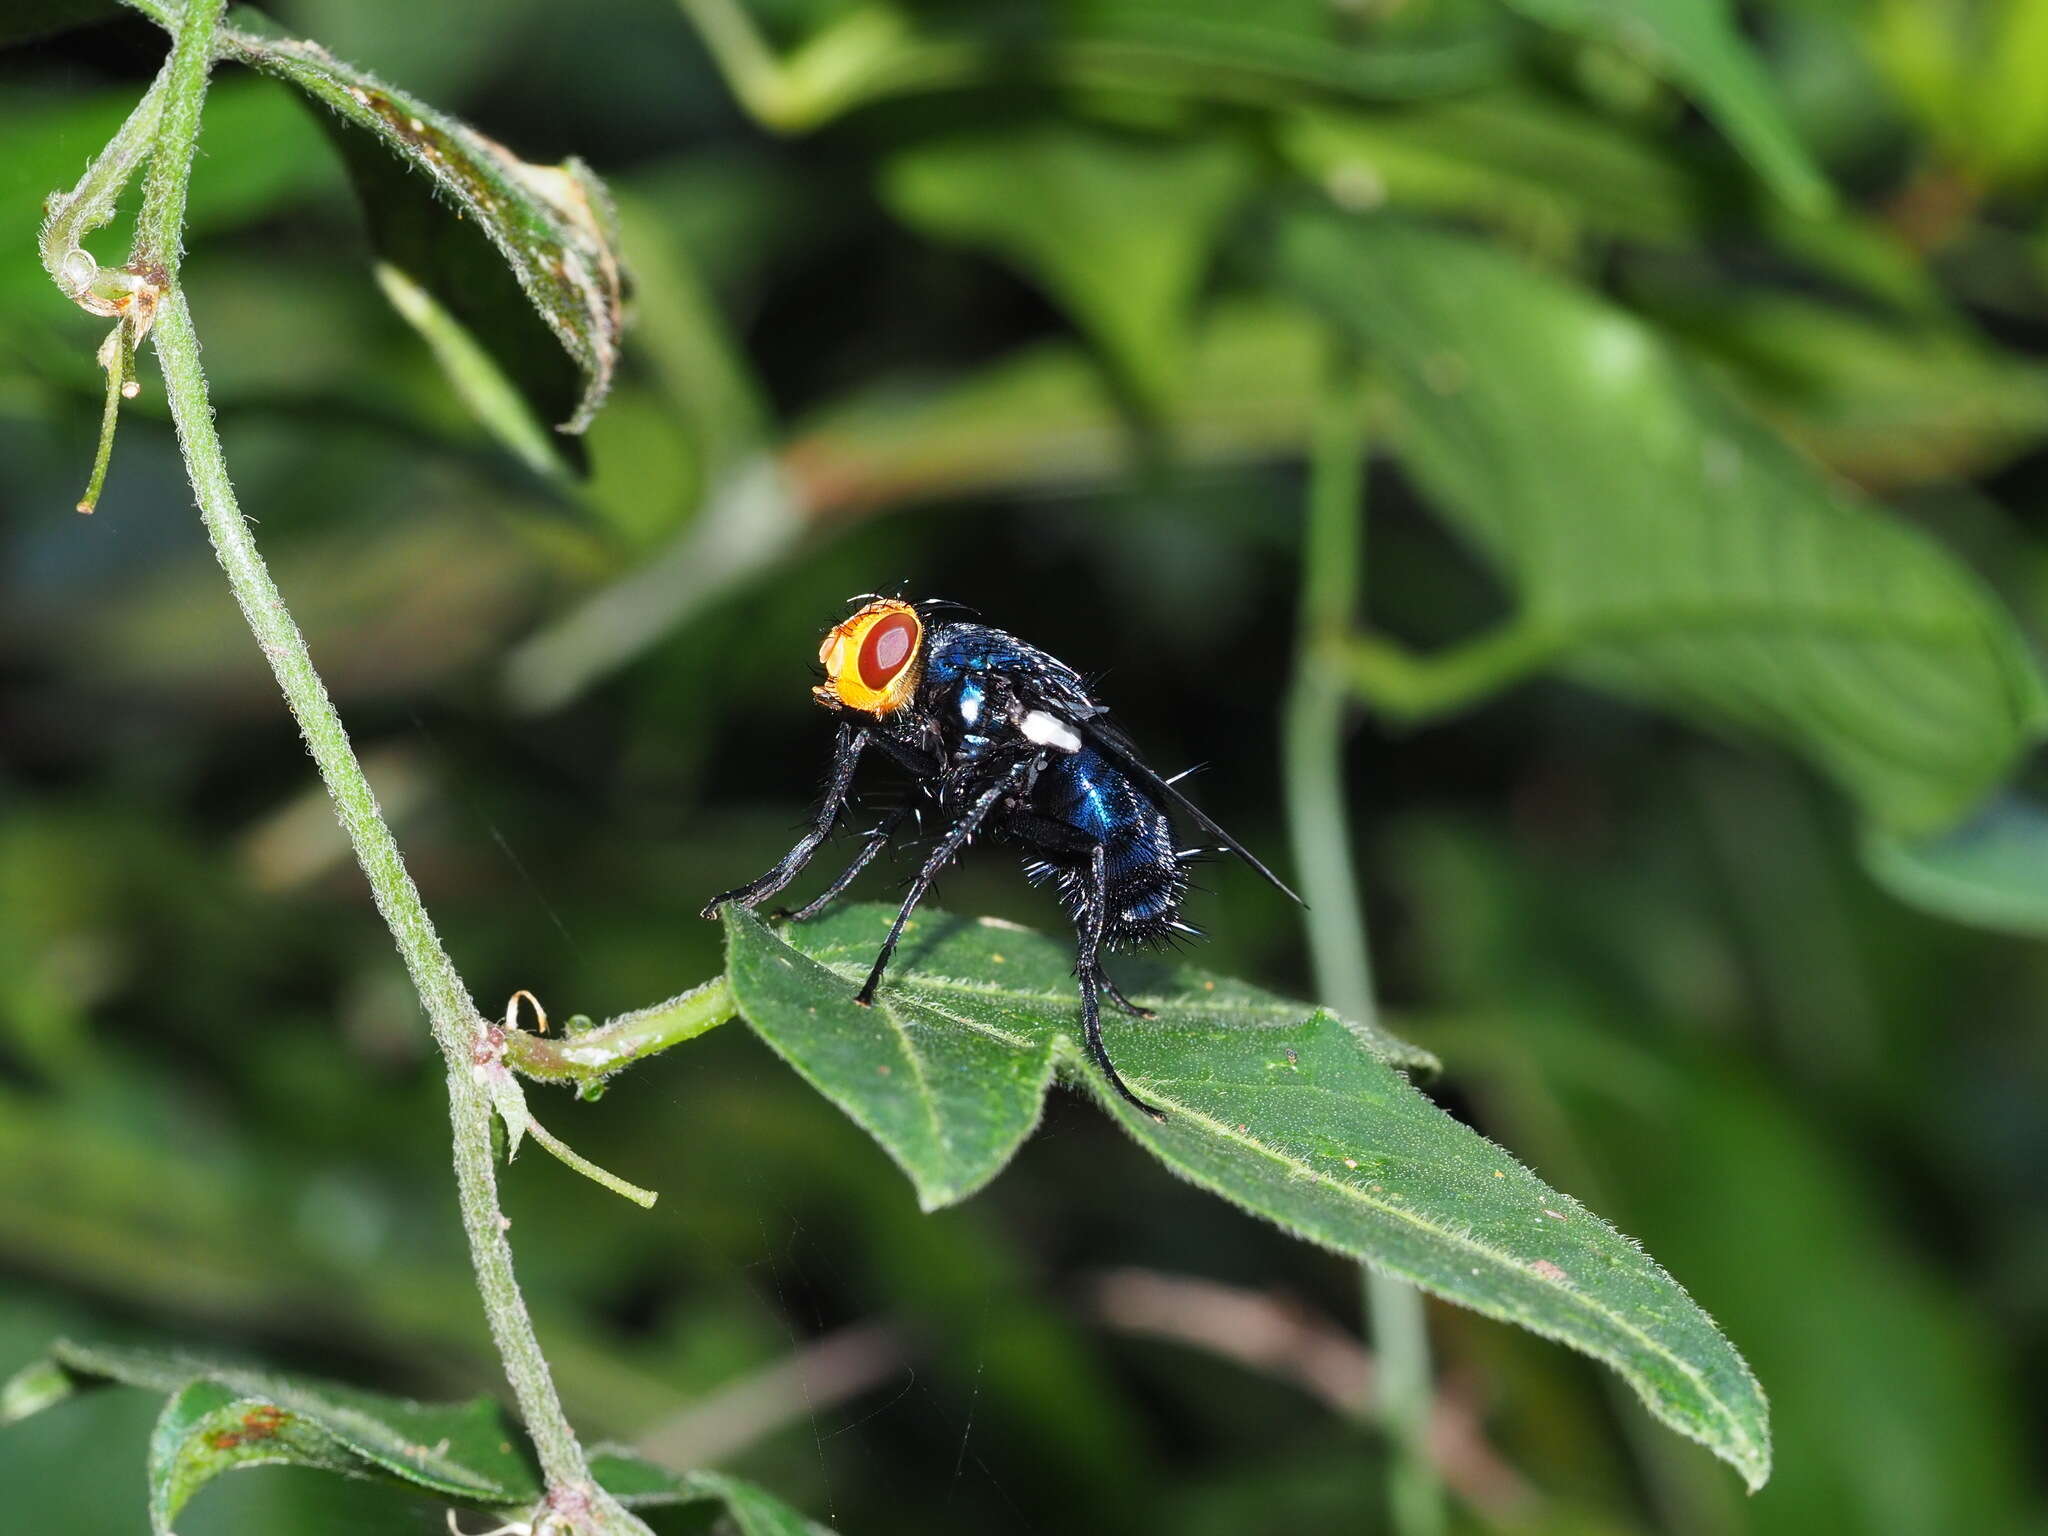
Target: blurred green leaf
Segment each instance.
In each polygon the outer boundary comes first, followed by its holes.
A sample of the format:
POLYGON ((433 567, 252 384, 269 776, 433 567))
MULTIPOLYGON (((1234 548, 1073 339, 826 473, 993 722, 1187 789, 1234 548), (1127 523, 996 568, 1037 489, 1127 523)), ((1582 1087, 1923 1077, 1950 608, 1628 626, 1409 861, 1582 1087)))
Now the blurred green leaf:
MULTIPOLYGON (((1075 344, 1053 342, 1030 345, 965 376, 919 385, 877 387, 824 407, 784 447, 784 463, 814 513, 879 507, 1004 488, 1099 483, 1127 472, 1135 454, 1127 423, 1120 420, 1100 369, 1075 344)), ((1318 340, 1314 324, 1291 308, 1243 301, 1218 305, 1205 315, 1164 409, 1164 424, 1177 454, 1188 463, 1232 462, 1293 453, 1304 441, 1315 388, 1318 340)))
POLYGON ((1729 0, 1508 0, 1511 5, 1540 22, 1607 42, 1647 57, 1655 66, 1687 88, 1789 205, 1808 214, 1826 213, 1834 201, 1828 184, 1800 142, 1767 74, 1740 34, 1729 0))
POLYGON ((1518 619, 1446 665, 1484 648, 1493 655, 1479 677, 1491 686, 1535 665, 1553 665, 1676 710, 1777 738, 1832 775, 1878 822, 1910 832, 1952 823, 2001 781, 2043 722, 2042 682, 2013 623, 1959 563, 1925 536, 1833 484, 1701 380, 1637 319, 1469 240, 1386 221, 1315 216, 1292 221, 1282 236, 1281 264, 1302 289, 1362 341, 1395 405, 1392 438, 1401 457, 1449 519, 1501 570, 1519 594, 1518 619))
POLYGON ((1875 0, 1858 15, 1867 45, 1899 94, 1951 160, 1984 187, 2035 181, 2048 166, 2048 0, 1964 0, 1936 5, 1925 0, 1875 0))
POLYGON ((715 1501, 723 1505, 739 1536, 830 1536, 826 1530, 751 1482, 716 1471, 693 1471, 677 1476, 629 1453, 598 1451, 591 1456, 591 1470, 601 1484, 629 1509, 661 1508, 715 1501))
MULTIPOLYGON (((0 1426, 44 1410, 80 1391, 113 1384, 164 1392, 168 1398, 151 1438, 148 1479, 152 1530, 171 1536, 171 1523, 198 1490, 225 1472, 263 1465, 290 1465, 376 1479, 515 1516, 531 1510, 543 1492, 521 1434, 498 1405, 486 1397, 451 1405, 426 1405, 330 1383, 314 1383, 159 1352, 92 1347, 61 1340, 0 1389, 0 1426)), ((715 1501, 723 1504, 743 1536, 816 1536, 820 1529, 751 1483, 714 1472, 669 1473, 627 1453, 600 1453, 592 1457, 592 1473, 628 1507, 655 1507, 715 1501)))
POLYGON ((1867 833, 1863 847, 1865 865, 1875 879, 1899 899, 1937 915, 1979 927, 2028 936, 2048 935, 2048 810, 2010 794, 1996 800, 1969 821, 1937 837, 1917 841, 1875 829, 1867 833))
POLYGON ((885 906, 861 905, 773 933, 750 914, 728 907, 729 977, 748 1023, 810 1082, 874 1136, 911 1178, 927 1209, 963 1198, 996 1174, 1034 1124, 1055 1071, 1088 1087, 1132 1137, 1179 1174, 1302 1237, 1371 1263, 1460 1304, 1560 1340, 1614 1366, 1660 1419, 1732 1462, 1754 1488, 1769 1476, 1767 1410, 1760 1390, 1732 1347, 1675 1283, 1626 1238, 1428 1102, 1397 1069, 1434 1063, 1415 1048, 1238 983, 1152 962, 1127 961, 1125 986, 1159 1017, 1111 1021, 1111 1044, 1131 1085, 1168 1112, 1163 1124, 1116 1099, 1079 1046, 1069 949, 1011 924, 926 913, 914 921, 873 1010, 852 1000, 893 914, 885 906))
POLYGON ((807 131, 857 106, 898 95, 1041 77, 1070 86, 1235 101, 1284 101, 1305 92, 1404 100, 1466 89, 1501 73, 1511 57, 1510 29, 1492 0, 1461 0, 1392 9, 1367 19, 1315 0, 1267 0, 1253 8, 1228 0, 1077 0, 1057 8, 921 7, 884 1, 825 9, 824 19, 780 56, 758 31, 746 0, 680 0, 740 100, 759 121, 783 132, 807 131))
MULTIPOLYGON (((622 325, 623 274, 605 188, 584 165, 573 158, 551 167, 521 161, 503 145, 363 70, 344 64, 315 43, 227 28, 221 42, 229 55, 293 85, 372 138, 392 158, 425 181, 488 239, 538 314, 582 374, 582 390, 563 429, 578 433, 587 427, 609 387, 617 361, 622 325)), ((420 199, 397 192, 404 180, 357 175, 379 235, 396 241, 407 224, 417 222, 420 199)), ((467 323, 474 307, 462 274, 420 269, 420 243, 403 239, 405 249, 387 253, 467 323)), ((457 231, 444 214, 436 223, 443 239, 426 243, 439 251, 457 231)), ((166 8, 152 0, 142 7, 162 20, 166 8)))
POLYGON ((936 236, 990 249, 1033 278, 1070 312, 1149 405, 1168 396, 1185 350, 1188 312, 1224 222, 1251 185, 1249 158, 1231 142, 1134 138, 1062 123, 919 145, 898 155, 885 170, 885 192, 901 217, 936 236))
POLYGON ((81 26, 97 23, 118 14, 120 8, 116 0, 11 0, 4 15, 0 15, 0 47, 31 40, 81 26))
POLYGON ((464 404, 500 444, 540 479, 563 481, 571 472, 527 399, 475 336, 430 292, 398 267, 380 260, 374 269, 378 284, 395 311, 422 337, 464 404))
POLYGON ((1869 488, 1905 487, 1964 479, 1996 470, 2048 435, 2048 369, 2033 359, 2001 350, 1954 316, 1899 320, 1798 295, 1749 289, 1706 289, 1692 285, 1655 293, 1650 304, 1664 329, 1677 331, 1699 354, 1725 365, 1729 383, 1789 438, 1831 468, 1869 488))
POLYGON ((1717 210, 1713 187, 1695 168, 1661 146, 1600 115, 1528 92, 1500 90, 1401 108, 1315 107, 1282 120, 1281 144, 1290 161, 1347 206, 1389 205, 1486 216, 1557 247, 1583 228, 1645 241, 1675 242, 1697 235, 1717 210))

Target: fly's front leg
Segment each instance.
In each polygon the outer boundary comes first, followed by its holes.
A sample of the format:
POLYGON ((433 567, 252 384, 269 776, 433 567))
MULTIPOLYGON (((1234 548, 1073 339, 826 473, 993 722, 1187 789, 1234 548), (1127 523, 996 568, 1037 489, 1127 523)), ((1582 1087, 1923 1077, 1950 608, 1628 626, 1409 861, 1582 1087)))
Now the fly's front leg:
POLYGON ((907 804, 893 812, 865 835, 864 845, 855 858, 826 891, 794 911, 777 914, 792 922, 803 922, 815 916, 842 893, 887 844, 913 808, 907 804))
POLYGON ((753 881, 714 897, 701 912, 705 918, 716 918, 719 908, 730 902, 750 909, 781 890, 805 867, 844 809, 858 759, 872 738, 868 730, 843 723, 839 726, 827 789, 811 828, 774 866, 753 881))
POLYGON ((914 879, 869 976, 855 1000, 863 1006, 871 1006, 907 920, 941 870, 952 860, 1006 795, 1015 795, 1019 784, 1034 767, 1037 756, 1021 761, 981 793, 941 838, 914 879))

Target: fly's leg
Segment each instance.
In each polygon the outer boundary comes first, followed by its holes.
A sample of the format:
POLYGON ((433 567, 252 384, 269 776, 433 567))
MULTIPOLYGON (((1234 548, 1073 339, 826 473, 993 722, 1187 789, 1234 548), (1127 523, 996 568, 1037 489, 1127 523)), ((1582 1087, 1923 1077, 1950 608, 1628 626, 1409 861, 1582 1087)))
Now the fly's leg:
POLYGON ((910 812, 911 807, 905 806, 895 811, 864 835, 864 845, 849 866, 838 876, 827 890, 796 910, 776 914, 791 922, 804 922, 815 916, 842 893, 868 864, 878 855, 910 812))
POLYGON ((1098 843, 1091 851, 1087 874, 1088 886, 1079 916, 1076 973, 1080 988, 1085 1041, 1090 1054, 1121 1098, 1159 1121, 1165 1121, 1165 1113, 1137 1096, 1125 1083, 1111 1061, 1102 1040, 1099 1005, 1098 983, 1126 1006, 1130 1007, 1101 971, 1099 956, 1108 903, 1108 887, 1104 847, 1098 843))
POLYGON ((865 984, 855 996, 861 1006, 871 1006, 906 922, 942 869, 960 852, 1005 794, 1011 794, 1037 761, 1035 756, 1022 761, 983 791, 941 838, 914 879, 865 984))
POLYGON ((871 740, 869 731, 842 722, 838 730, 827 789, 810 829, 774 866, 753 881, 714 897, 701 912, 705 918, 715 918, 720 907, 731 902, 749 909, 783 889, 802 870, 828 835, 845 807, 858 758, 871 740))
POLYGON ((1098 966, 1098 978, 1103 989, 1112 1001, 1122 1010, 1136 1017, 1147 1019, 1152 1019, 1158 1017, 1154 1011, 1136 1004, 1125 995, 1104 970, 1098 966))

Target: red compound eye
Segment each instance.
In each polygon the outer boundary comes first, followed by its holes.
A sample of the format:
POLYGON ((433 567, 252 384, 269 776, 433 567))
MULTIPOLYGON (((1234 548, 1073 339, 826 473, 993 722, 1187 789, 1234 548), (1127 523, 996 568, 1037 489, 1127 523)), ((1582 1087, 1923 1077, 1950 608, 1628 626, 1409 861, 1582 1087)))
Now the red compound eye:
POLYGON ((915 617, 908 613, 896 613, 874 624, 863 639, 858 656, 858 670, 861 682, 872 690, 881 691, 912 658, 919 636, 919 626, 915 617))

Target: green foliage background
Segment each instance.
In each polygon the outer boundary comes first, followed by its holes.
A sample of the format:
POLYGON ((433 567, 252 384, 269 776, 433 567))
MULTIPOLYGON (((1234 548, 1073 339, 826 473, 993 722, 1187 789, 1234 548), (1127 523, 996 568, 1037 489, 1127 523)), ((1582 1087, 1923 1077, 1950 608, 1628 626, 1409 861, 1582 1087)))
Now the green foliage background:
MULTIPOLYGON (((1461 1529, 1685 1533, 2039 1531, 2048 1280, 2048 979, 2034 767, 2048 459, 2048 3, 1772 0, 1726 31, 1716 5, 1416 0, 1388 8, 772 4, 755 12, 789 69, 743 75, 744 113, 684 13, 656 3, 304 3, 271 14, 542 162, 582 155, 617 196, 637 320, 612 396, 581 443, 536 432, 507 396, 461 392, 372 278, 370 241, 324 125, 274 82, 225 69, 208 104, 186 274, 239 487, 454 955, 484 1002, 531 987, 557 1016, 633 1009, 714 973, 721 936, 695 909, 779 852, 815 787, 829 732, 803 695, 816 636, 849 594, 894 584, 963 601, 1087 668, 1163 767, 1205 760, 1201 800, 1254 848, 1284 847, 1276 740, 1292 622, 1303 456, 1325 327, 1363 350, 1374 438, 1368 603, 1381 633, 1351 659, 1376 708, 1351 749, 1352 802, 1389 1022, 1447 1063, 1438 1099, 1648 1246, 1738 1343, 1772 1398, 1777 1473, 1756 1497, 1582 1358, 1468 1312, 1431 1308, 1445 1398, 1485 1442, 1461 1529)), ((95 519, 71 516, 99 412, 93 332, 35 265, 37 211, 114 129, 162 55, 161 32, 133 19, 0 54, 0 1374, 70 1336, 200 1348, 429 1399, 502 1392, 453 1218, 440 1074, 412 997, 205 545, 147 364, 95 519)), ((1356 1272, 1175 1180, 1072 1095, 975 1201, 928 1217, 884 1153, 736 1027, 638 1067, 591 1106, 530 1089, 541 1117, 596 1160, 664 1194, 645 1214, 529 1154, 505 1179, 523 1276, 571 1415, 588 1434, 733 1468, 849 1532, 1373 1529, 1382 1508, 1380 1443, 1277 1367, 1229 1359, 1241 1315, 1199 1347, 1147 1337, 1115 1303, 1133 1279, 1225 1281, 1316 1339, 1355 1325, 1356 1272)), ((156 1401, 116 1388, 0 1432, 9 1522, 45 1533, 145 1530, 141 1460, 156 1401)), ((385 1491, 277 1469, 224 1479, 179 1519, 183 1534, 434 1529, 438 1511, 385 1491)), ((1296 915, 1227 863, 1197 903, 1208 969, 1310 995, 1296 915)), ((576 400, 546 333, 497 329, 481 292, 471 313, 548 422, 576 400)), ((1053 914, 997 849, 947 879, 946 906, 1046 926, 1053 914)))

